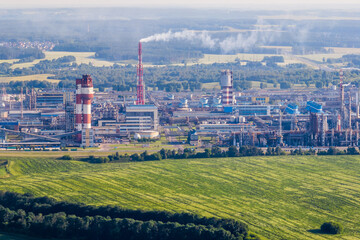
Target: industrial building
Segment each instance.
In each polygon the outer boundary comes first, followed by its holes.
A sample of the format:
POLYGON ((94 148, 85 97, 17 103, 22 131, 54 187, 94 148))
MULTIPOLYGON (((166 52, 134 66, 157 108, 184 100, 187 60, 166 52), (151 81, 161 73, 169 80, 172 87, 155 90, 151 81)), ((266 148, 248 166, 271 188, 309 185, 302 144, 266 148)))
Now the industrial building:
POLYGON ((52 108, 54 109, 59 108, 63 108, 63 107, 65 103, 65 93, 54 92, 54 93, 49 92, 46 92, 42 93, 37 93, 36 96, 36 100, 34 100, 34 98, 29 99, 30 103, 27 105, 32 106, 32 101, 36 101, 36 107, 37 109, 46 108, 52 108))
POLYGON ((239 114, 239 115, 248 116, 270 116, 271 105, 237 105, 233 107, 235 108, 234 109, 238 110, 239 114))
POLYGON ((158 130, 159 121, 158 118, 158 109, 156 106, 152 105, 131 105, 133 106, 128 106, 126 107, 125 120, 125 124, 124 124, 119 128, 123 131, 125 130, 132 132, 136 131, 153 130, 158 130))
POLYGON ((176 136, 189 136, 190 143, 194 145, 208 144, 209 140, 200 140, 205 136, 209 139, 216 139, 211 144, 232 145, 238 146, 249 145, 264 147, 271 146, 293 147, 324 146, 360 146, 359 88, 343 82, 343 71, 339 72, 339 89, 331 87, 323 90, 313 88, 305 89, 250 89, 235 93, 233 86, 233 73, 229 70, 220 70, 220 89, 172 92, 158 91, 146 91, 143 77, 142 46, 141 41, 138 46, 138 60, 136 78, 136 91, 116 91, 110 88, 103 92, 94 92, 93 81, 90 75, 84 75, 74 81, 74 88, 66 91, 47 89, 42 90, 26 89, 25 94, 9 95, 3 89, 0 107, 0 141, 2 147, 18 147, 23 148, 31 146, 42 147, 78 146, 88 147, 93 146, 98 142, 131 141, 143 138, 157 138, 160 133, 169 135, 169 141, 176 136), (176 134, 168 129, 180 129, 176 134))

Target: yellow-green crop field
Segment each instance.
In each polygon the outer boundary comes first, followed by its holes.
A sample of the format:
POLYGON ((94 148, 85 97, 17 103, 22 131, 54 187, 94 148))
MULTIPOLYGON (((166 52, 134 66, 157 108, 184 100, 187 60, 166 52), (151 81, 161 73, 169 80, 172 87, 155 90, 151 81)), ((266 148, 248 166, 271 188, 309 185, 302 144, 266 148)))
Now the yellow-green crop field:
POLYGON ((95 66, 111 66, 115 63, 114 62, 97 59, 94 58, 95 54, 94 52, 74 52, 54 51, 45 51, 45 59, 37 59, 31 62, 14 64, 14 65, 10 67, 14 69, 17 68, 28 68, 33 66, 41 61, 46 60, 51 60, 66 56, 73 56, 76 58, 76 62, 77 64, 81 64, 82 63, 87 64, 91 63, 95 66))
POLYGON ((0 64, 3 63, 8 63, 12 64, 12 63, 17 61, 20 59, 10 59, 6 60, 2 59, 1 61, 0 59, 0 64))
POLYGON ((204 83, 202 84, 202 88, 207 89, 220 89, 220 83, 218 82, 212 82, 208 83, 204 83))
POLYGON ((340 58, 344 55, 349 54, 360 54, 360 48, 331 48, 334 52, 329 54, 323 53, 319 54, 297 55, 291 55, 291 47, 283 46, 262 46, 262 48, 276 48, 280 50, 286 54, 277 55, 273 54, 260 54, 242 53, 230 55, 212 54, 204 54, 204 57, 196 61, 187 65, 198 64, 203 64, 224 63, 235 62, 236 58, 242 61, 262 61, 265 56, 284 56, 284 63, 278 63, 278 65, 283 66, 290 64, 301 63, 313 68, 317 69, 319 68, 318 64, 323 62, 323 59, 327 60, 329 58, 340 58), (312 62, 312 61, 319 62, 316 64, 312 62))
POLYGON ((76 161, 57 160, 52 157, 4 157, 0 157, 11 161, 7 169, 11 176, 0 180, 0 189, 22 193, 31 193, 37 196, 49 196, 56 199, 98 205, 118 205, 129 209, 164 210, 175 212, 191 212, 206 216, 234 218, 246 222, 252 231, 269 239, 360 239, 360 156, 302 156, 256 157, 208 159, 168 160, 147 162, 125 163, 92 164, 76 161), (333 236, 314 233, 322 223, 330 220, 341 223, 344 227, 344 234, 333 236))
MULTIPOLYGON (((242 53, 240 54, 229 55, 213 54, 204 54, 204 57, 200 59, 196 62, 190 63, 187 65, 198 64, 203 64, 224 63, 235 62, 236 59, 239 59, 241 61, 262 61, 265 56, 283 56, 284 58, 284 63, 279 63, 280 66, 284 66, 288 64, 290 64, 301 63, 309 66, 310 67, 315 67, 314 65, 310 65, 308 61, 303 61, 299 56, 289 55, 288 54, 284 55, 264 54, 252 54, 242 53)), ((339 54, 341 58, 342 55, 339 54)), ((309 59, 312 60, 314 59, 309 59)), ((241 63, 244 64, 246 63, 241 63)))
POLYGON ((48 79, 48 77, 51 77, 56 75, 50 74, 37 74, 35 75, 30 75, 11 77, 0 77, 0 83, 4 82, 6 83, 12 81, 29 81, 33 80, 46 81, 54 83, 57 83, 61 80, 53 79, 48 79))

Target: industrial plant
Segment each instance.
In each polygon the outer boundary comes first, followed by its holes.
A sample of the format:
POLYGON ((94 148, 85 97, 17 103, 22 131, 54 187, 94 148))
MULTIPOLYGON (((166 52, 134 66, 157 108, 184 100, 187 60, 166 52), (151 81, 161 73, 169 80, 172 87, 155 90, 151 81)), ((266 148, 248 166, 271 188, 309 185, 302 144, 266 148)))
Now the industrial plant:
POLYGON ((233 91, 233 71, 226 69, 219 71, 219 87, 206 92, 198 91, 189 91, 168 93, 164 91, 146 90, 143 76, 142 44, 140 41, 138 47, 137 81, 136 94, 132 91, 115 91, 109 88, 101 92, 94 86, 92 77, 88 74, 74 81, 74 88, 71 92, 51 89, 24 89, 21 94, 9 94, 3 89, 1 95, 0 138, 0 149, 38 149, 70 147, 90 147, 108 143, 127 143, 141 139, 156 139, 164 135, 169 143, 195 145, 199 147, 217 146, 239 146, 248 145, 262 147, 273 147, 280 146, 284 148, 301 147, 359 146, 359 88, 343 82, 344 75, 343 70, 339 70, 340 82, 339 89, 334 86, 322 90, 314 88, 300 89, 252 89, 244 91, 233 91), (182 137, 188 137, 188 141, 178 141, 182 137))

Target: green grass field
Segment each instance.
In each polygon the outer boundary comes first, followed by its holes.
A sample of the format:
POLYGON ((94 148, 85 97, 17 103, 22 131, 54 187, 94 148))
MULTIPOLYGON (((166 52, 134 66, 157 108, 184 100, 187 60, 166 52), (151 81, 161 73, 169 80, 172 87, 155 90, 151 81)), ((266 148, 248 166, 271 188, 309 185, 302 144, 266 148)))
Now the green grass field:
POLYGON ((228 217, 242 220, 249 224, 251 230, 269 239, 360 239, 360 156, 331 156, 305 157, 285 156, 283 157, 260 157, 186 160, 169 160, 149 162, 128 163, 92 164, 74 161, 63 161, 52 158, 26 157, 0 157, 11 161, 9 169, 12 177, 0 179, 0 189, 23 193, 27 192, 39 196, 49 196, 61 200, 98 205, 119 205, 127 208, 151 210, 155 209, 182 212, 186 211, 207 216, 228 217), (342 224, 345 229, 344 234, 335 237, 313 233, 310 230, 318 229, 323 222, 333 220, 342 224))

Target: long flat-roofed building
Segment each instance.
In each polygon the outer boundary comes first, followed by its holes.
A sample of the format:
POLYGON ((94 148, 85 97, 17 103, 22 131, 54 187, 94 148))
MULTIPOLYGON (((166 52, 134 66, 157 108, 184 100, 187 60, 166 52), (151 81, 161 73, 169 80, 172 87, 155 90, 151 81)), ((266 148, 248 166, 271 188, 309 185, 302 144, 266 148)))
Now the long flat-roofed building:
POLYGON ((36 97, 36 108, 63 108, 65 103, 65 93, 60 92, 54 93, 50 93, 47 92, 43 93, 38 93, 36 97))

